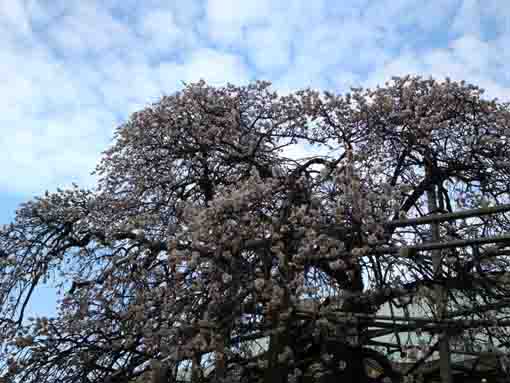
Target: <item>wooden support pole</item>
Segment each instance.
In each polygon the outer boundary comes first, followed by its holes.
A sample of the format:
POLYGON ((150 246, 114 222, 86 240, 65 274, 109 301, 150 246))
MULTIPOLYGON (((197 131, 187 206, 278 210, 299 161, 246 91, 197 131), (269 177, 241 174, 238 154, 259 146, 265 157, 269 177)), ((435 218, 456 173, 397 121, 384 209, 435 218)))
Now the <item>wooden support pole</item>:
MULTIPOLYGON (((443 331, 439 343, 440 365, 440 374, 442 383, 451 383, 452 378, 451 365, 451 358, 449 344, 449 339, 447 331, 443 331)), ((435 297, 436 315, 440 320, 447 314, 447 293, 439 284, 435 288, 435 297)), ((427 190, 427 196, 428 210, 431 215, 438 210, 437 202, 436 186, 433 182, 427 190)), ((438 278, 442 273, 442 264, 441 249, 434 249, 432 252, 432 259, 434 275, 438 278)), ((432 242, 440 242, 440 237, 439 224, 436 220, 430 223, 431 236, 432 242)), ((428 168, 426 170, 430 173, 432 169, 428 168)))
MULTIPOLYGON (((441 242, 439 241, 433 241, 406 247, 388 246, 381 246, 370 249, 370 255, 379 256, 384 256, 389 255, 406 257, 405 255, 401 255, 401 249, 405 248, 412 251, 408 253, 411 254, 415 251, 435 251, 445 249, 468 247, 475 245, 502 244, 510 247, 510 234, 502 234, 502 235, 482 237, 480 238, 473 238, 461 240, 453 240, 441 242)), ((350 253, 345 252, 343 253, 339 253, 339 257, 349 256, 350 253)), ((506 255, 505 252, 501 252, 496 255, 506 255)))
POLYGON ((449 221, 468 218, 477 217, 501 213, 510 212, 510 204, 506 204, 490 207, 471 209, 448 213, 437 214, 433 214, 422 217, 409 219, 390 221, 384 223, 384 226, 391 227, 399 227, 416 226, 449 221))

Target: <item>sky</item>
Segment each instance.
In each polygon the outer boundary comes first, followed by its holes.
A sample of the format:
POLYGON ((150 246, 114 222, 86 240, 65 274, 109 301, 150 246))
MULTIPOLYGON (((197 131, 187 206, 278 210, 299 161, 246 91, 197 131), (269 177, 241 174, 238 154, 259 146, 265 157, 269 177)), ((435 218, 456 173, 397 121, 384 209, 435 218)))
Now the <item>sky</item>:
POLYGON ((165 95, 181 89, 183 83, 204 79, 215 86, 229 82, 240 85, 256 80, 270 80, 275 89, 283 93, 305 87, 341 92, 347 91, 352 86, 381 86, 393 76, 412 74, 467 81, 485 88, 488 96, 510 102, 510 49, 506 46, 510 40, 510 2, 502 0, 362 0, 358 1, 318 0, 167 0, 0 0, 0 225, 11 221, 19 204, 38 195, 75 182, 81 186, 92 187, 96 181, 90 174, 104 149, 110 144, 115 127, 128 119, 130 114, 165 95))

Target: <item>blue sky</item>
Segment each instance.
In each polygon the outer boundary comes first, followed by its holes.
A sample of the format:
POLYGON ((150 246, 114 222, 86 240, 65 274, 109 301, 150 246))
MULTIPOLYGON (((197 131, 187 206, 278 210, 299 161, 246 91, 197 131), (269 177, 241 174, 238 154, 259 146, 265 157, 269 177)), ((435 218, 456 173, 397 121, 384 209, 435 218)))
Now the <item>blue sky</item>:
POLYGON ((49 190, 75 182, 83 186, 93 186, 95 179, 89 174, 111 139, 114 128, 136 110, 181 87, 182 81, 189 82, 203 78, 214 84, 234 83, 243 84, 255 79, 269 80, 282 92, 309 86, 342 92, 352 86, 371 86, 382 84, 393 76, 410 73, 465 80, 485 88, 488 95, 510 102, 510 3, 503 0, 379 0, 367 1, 285 0, 138 1, 134 0, 0 0, 0 165, 0 223, 8 223, 20 202, 49 190))

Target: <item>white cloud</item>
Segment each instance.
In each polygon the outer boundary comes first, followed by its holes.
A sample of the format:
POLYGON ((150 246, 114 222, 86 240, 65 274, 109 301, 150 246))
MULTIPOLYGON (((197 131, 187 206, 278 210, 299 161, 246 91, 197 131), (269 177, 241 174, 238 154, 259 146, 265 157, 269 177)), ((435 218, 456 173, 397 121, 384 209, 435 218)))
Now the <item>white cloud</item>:
POLYGON ((489 73, 490 57, 493 54, 497 54, 497 52, 491 52, 491 46, 486 42, 480 40, 472 35, 465 35, 452 42, 451 46, 455 56, 459 60, 462 65, 466 66, 467 70, 471 72, 476 72, 483 75, 487 75, 489 73))
POLYGON ((75 7, 66 12, 50 25, 49 30, 49 35, 60 50, 63 55, 67 56, 97 54, 109 50, 124 48, 132 44, 136 45, 136 41, 130 28, 113 18, 111 14, 98 4, 88 2, 78 2, 75 7))
POLYGON ((167 10, 151 10, 141 18, 139 26, 143 37, 155 42, 156 47, 165 49, 167 45, 171 45, 177 41, 181 33, 180 29, 176 24, 174 18, 173 13, 167 10))
POLYGON ((142 15, 138 21, 137 30, 140 33, 146 53, 152 56, 158 57, 163 54, 178 53, 183 50, 195 47, 198 42, 196 34, 190 21, 187 25, 179 24, 176 19, 177 13, 170 9, 149 9, 146 13, 142 15))
POLYGON ((307 86, 344 91, 350 86, 382 84, 392 76, 410 73, 467 80, 487 88, 487 95, 509 100, 510 50, 506 49, 510 35, 510 8, 502 1, 488 0, 481 7, 477 1, 435 0, 424 2, 417 0, 355 1, 336 2, 295 0, 288 2, 271 0, 243 1, 223 0, 172 2, 153 0, 138 2, 133 0, 77 1, 54 0, 50 3, 35 0, 0 0, 0 82, 4 91, 0 94, 0 146, 7 148, 0 153, 0 163, 5 170, 0 174, 0 190, 31 193, 74 180, 92 183, 89 173, 113 131, 115 121, 182 87, 181 81, 193 82, 203 78, 215 85, 230 82, 240 84, 256 78, 272 80, 280 93, 307 86))
POLYGON ((127 115, 155 100, 161 96, 162 92, 153 68, 148 63, 145 56, 119 56, 113 52, 104 55, 98 60, 97 65, 94 69, 97 72, 89 71, 90 75, 98 81, 97 88, 101 95, 103 103, 111 110, 122 112, 123 116, 127 117, 127 115), (131 105, 128 109, 125 106, 131 105))
POLYGON ((341 71, 343 72, 331 76, 332 87, 332 91, 337 91, 338 93, 342 93, 349 92, 352 87, 356 87, 360 85, 362 81, 359 75, 357 74, 346 71, 341 71))
POLYGON ((480 2, 477 0, 463 0, 456 14, 452 24, 451 29, 455 32, 462 34, 467 33, 475 35, 479 35, 481 30, 481 20, 482 10, 480 6, 480 2))
MULTIPOLYGON (((72 7, 72 2, 65 0, 52 0, 50 8, 43 2, 39 0, 25 0, 24 3, 27 14, 30 21, 38 26, 45 26, 52 22, 60 15, 66 12, 66 10, 72 7)), ((3 0, 9 3, 17 0, 3 0)))
POLYGON ((258 71, 268 73, 278 72, 286 69, 290 63, 291 55, 292 35, 288 29, 282 28, 272 25, 255 26, 247 30, 243 43, 246 48, 246 52, 258 71))
POLYGON ((193 52, 189 60, 185 63, 184 76, 187 81, 191 81, 198 77, 203 78, 213 83, 221 83, 228 81, 235 83, 245 83, 249 78, 249 74, 241 58, 236 55, 224 53, 209 49, 201 49, 193 52))
POLYGON ((203 79, 214 85, 224 84, 228 82, 239 84, 246 83, 249 79, 249 73, 242 59, 235 55, 205 48, 192 52, 181 65, 172 62, 159 64, 159 79, 163 89, 167 92, 174 89, 180 85, 182 81, 187 82, 194 82, 203 79))
MULTIPOLYGON (((102 108, 97 92, 85 80, 91 76, 83 76, 85 71, 75 66, 71 66, 53 55, 50 48, 42 43, 42 39, 27 28, 22 40, 18 35, 1 43, 0 58, 0 81, 4 86, 4 91, 0 95, 0 127, 2 131, 0 138, 0 162, 2 169, 0 176, 0 190, 18 193, 30 193, 47 189, 54 189, 56 185, 73 180, 90 185, 92 180, 89 175, 105 143, 105 137, 110 135, 114 117, 102 108)), ((27 13, 16 12, 10 19, 13 24, 16 17, 27 21, 27 13)))
POLYGON ((453 41, 447 48, 433 49, 420 53, 409 51, 391 60, 369 76, 364 85, 371 87, 382 84, 393 76, 400 76, 406 74, 410 74, 434 77, 441 80, 447 77, 457 81, 464 80, 484 88, 489 98, 497 97, 502 100, 510 101, 510 84, 506 83, 499 77, 498 72, 491 69, 491 60, 498 57, 499 53, 496 46, 479 40, 471 35, 467 35, 453 41))
POLYGON ((227 0, 207 0, 206 13, 209 34, 212 39, 227 44, 234 42, 242 38, 242 28, 252 24, 262 23, 264 19, 270 16, 273 2, 269 0, 247 1, 227 0))
POLYGON ((413 27, 425 31, 430 32, 448 22, 448 18, 455 8, 457 4, 457 0, 430 0, 425 2, 420 0, 384 0, 386 1, 369 2, 363 9, 363 13, 362 18, 365 23, 373 27, 381 27, 391 34, 392 39, 404 40, 405 36, 402 36, 398 29, 404 27, 413 27))
POLYGON ((4 28, 21 34, 26 35, 30 34, 31 30, 30 24, 22 1, 18 0, 0 0, 0 25, 3 24, 4 28))
POLYGON ((85 186, 93 186, 93 179, 89 174, 96 164, 100 153, 105 147, 109 134, 104 134, 114 125, 114 116, 99 110, 90 109, 76 110, 69 114, 54 115, 43 121, 38 121, 35 117, 29 118, 25 117, 22 121, 12 121, 9 125, 10 131, 0 137, 0 145, 3 149, 0 153, 0 163, 4 165, 0 174, 0 190, 18 193, 24 193, 36 190, 54 189, 56 185, 69 184, 72 180, 85 186))

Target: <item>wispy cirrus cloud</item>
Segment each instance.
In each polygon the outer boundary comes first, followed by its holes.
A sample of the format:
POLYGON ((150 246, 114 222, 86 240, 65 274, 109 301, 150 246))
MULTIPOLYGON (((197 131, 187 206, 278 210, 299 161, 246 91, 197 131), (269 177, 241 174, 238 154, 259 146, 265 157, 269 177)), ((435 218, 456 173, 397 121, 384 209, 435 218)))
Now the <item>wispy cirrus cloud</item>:
POLYGON ((310 86, 341 91, 353 86, 371 86, 383 83, 392 76, 412 73, 467 80, 486 88, 490 96, 509 99, 509 53, 505 47, 510 35, 510 4, 496 0, 433 0, 425 2, 415 0, 357 1, 245 1, 221 0, 174 2, 152 0, 141 2, 130 0, 82 1, 0 0, 0 82, 2 89, 0 96, 0 164, 0 195, 33 195, 72 181, 93 186, 94 180, 90 173, 110 139, 114 128, 132 112, 181 87, 183 83, 205 79, 215 84, 228 82, 245 83, 254 79, 272 80, 276 89, 284 91, 310 86))

